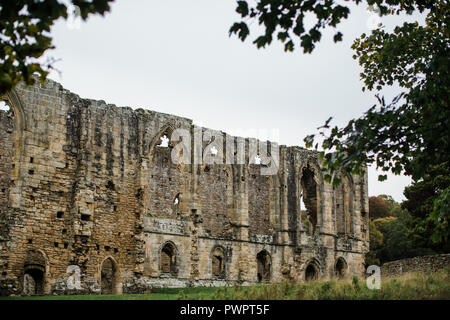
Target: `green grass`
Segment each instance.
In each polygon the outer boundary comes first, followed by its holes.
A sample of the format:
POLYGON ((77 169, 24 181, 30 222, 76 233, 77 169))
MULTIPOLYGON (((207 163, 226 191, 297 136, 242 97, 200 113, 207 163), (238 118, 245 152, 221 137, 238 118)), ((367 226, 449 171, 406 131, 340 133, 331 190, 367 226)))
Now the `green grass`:
POLYGON ((13 300, 175 300, 179 299, 198 300, 280 300, 404 300, 415 299, 419 300, 434 299, 441 299, 450 300, 450 267, 437 273, 417 274, 407 274, 399 277, 387 279, 381 282, 381 290, 369 290, 364 279, 354 278, 348 281, 319 281, 307 283, 288 283, 252 286, 248 287, 223 287, 219 288, 209 287, 201 287, 153 289, 151 293, 145 294, 101 295, 46 296, 24 297, 4 297, 0 299, 13 300))
POLYGON ((450 267, 440 272, 424 274, 408 274, 395 278, 387 279, 381 282, 381 286, 380 290, 371 290, 367 288, 366 281, 355 277, 349 281, 332 281, 304 283, 288 283, 249 287, 220 288, 213 297, 215 299, 234 299, 239 300, 243 299, 254 300, 420 300, 441 299, 450 300, 450 267))

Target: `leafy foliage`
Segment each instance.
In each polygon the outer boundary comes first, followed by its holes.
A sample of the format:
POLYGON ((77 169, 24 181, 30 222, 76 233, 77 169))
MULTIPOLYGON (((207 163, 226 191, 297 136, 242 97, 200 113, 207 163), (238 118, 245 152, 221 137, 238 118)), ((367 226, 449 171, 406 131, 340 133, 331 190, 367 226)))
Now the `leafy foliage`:
MULTIPOLYGON (((396 96, 391 103, 386 103, 383 97, 377 95, 378 103, 369 109, 361 118, 351 120, 344 128, 330 126, 331 118, 326 121, 319 134, 323 137, 321 156, 326 180, 338 185, 340 181, 333 179, 336 172, 342 171, 354 173, 363 173, 367 164, 374 164, 383 171, 390 171, 395 174, 405 173, 418 181, 426 175, 428 166, 444 163, 450 163, 450 110, 449 106, 450 84, 449 70, 450 52, 450 2, 442 0, 432 1, 419 1, 415 3, 420 10, 422 4, 429 10, 425 26, 421 26, 416 23, 405 23, 389 33, 381 29, 375 30, 368 36, 364 34, 354 42, 355 56, 364 70, 361 74, 364 84, 363 90, 380 90, 385 86, 397 83, 403 91, 396 96)), ((448 236, 448 207, 450 192, 444 192, 442 188, 435 204, 429 204, 434 220, 433 224, 440 232, 433 235, 430 239, 437 242, 448 236)), ((317 135, 310 135, 304 140, 308 148, 312 146, 317 135)), ((380 174, 379 180, 383 182, 388 176, 380 174)), ((414 2, 400 1, 401 5, 414 2)))
POLYGON ((412 219, 409 223, 409 227, 411 236, 415 245, 433 248, 438 251, 450 252, 450 236, 449 225, 450 213, 449 206, 450 172, 449 163, 447 162, 441 164, 428 166, 427 172, 422 178, 416 181, 410 186, 405 189, 404 194, 407 200, 402 203, 402 207, 411 213, 412 219))
MULTIPOLYGON (((389 203, 390 196, 382 195, 377 197, 370 197, 383 201, 388 208, 387 215, 382 217, 378 217, 370 221, 369 229, 370 241, 370 250, 366 257, 366 265, 380 265, 386 262, 418 256, 428 255, 436 253, 436 246, 429 243, 419 242, 415 242, 413 238, 417 237, 415 228, 416 224, 412 215, 398 203, 395 202, 389 203)), ((384 210, 382 214, 386 214, 384 210)))
MULTIPOLYGON (((270 45, 275 38, 284 44, 284 51, 292 51, 296 48, 294 42, 298 38, 305 53, 311 53, 314 49, 316 44, 321 40, 322 32, 325 28, 330 27, 336 28, 341 21, 348 18, 350 11, 347 5, 343 5, 334 0, 258 0, 254 1, 237 0, 236 12, 241 16, 242 21, 234 23, 229 31, 231 35, 236 33, 242 41, 246 40, 250 33, 248 22, 255 20, 264 28, 264 33, 257 36, 253 43, 259 48, 270 45), (313 26, 307 30, 306 21, 310 17, 314 18, 313 26)), ((367 4, 378 6, 382 15, 405 12, 410 14, 416 10, 422 12, 430 7, 434 1, 428 0, 366 0, 367 4)), ((334 42, 342 41, 343 34, 337 30, 333 37, 334 42)), ((350 0, 359 5, 363 0, 350 0)))
POLYGON ((377 254, 380 249, 381 249, 383 242, 383 233, 380 232, 377 228, 376 224, 371 220, 369 223, 369 227, 370 251, 366 254, 365 258, 365 262, 367 266, 374 265, 381 265, 381 263, 380 259, 377 254))
POLYGON ((375 219, 389 216, 391 208, 388 202, 380 196, 371 196, 373 197, 369 197, 369 215, 370 219, 375 219))
MULTIPOLYGON (((56 0, 43 0, 39 1, 31 0, 17 0, 13 1, 0 1, 0 95, 10 91, 20 80, 24 80, 26 84, 34 84, 34 80, 33 75, 37 74, 40 80, 44 80, 52 67, 51 62, 47 64, 42 64, 37 61, 37 58, 41 57, 46 50, 53 48, 52 40, 49 34, 51 27, 57 19, 62 18, 68 19, 68 8, 66 4, 56 0)), ((86 20, 90 14, 103 14, 111 9, 109 3, 114 0, 71 0, 66 2, 78 6, 80 10, 80 15, 83 20, 86 20)))

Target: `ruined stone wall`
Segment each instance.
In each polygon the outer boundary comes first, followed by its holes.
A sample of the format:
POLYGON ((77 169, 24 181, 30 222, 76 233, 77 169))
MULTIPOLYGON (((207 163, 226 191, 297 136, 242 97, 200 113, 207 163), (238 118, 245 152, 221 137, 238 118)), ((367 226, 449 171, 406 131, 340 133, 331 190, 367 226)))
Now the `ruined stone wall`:
POLYGON ((381 273, 382 277, 397 276, 406 273, 413 273, 420 272, 424 273, 429 272, 434 272, 450 267, 450 254, 440 254, 438 255, 430 255, 398 260, 386 263, 382 265, 381 269, 381 273))
MULTIPOLYGON (((367 177, 350 177, 344 188, 336 189, 324 182, 316 154, 297 147, 280 146, 279 170, 274 175, 261 175, 261 168, 267 164, 254 164, 249 150, 250 140, 245 138, 245 164, 213 163, 206 163, 205 156, 216 158, 229 152, 225 133, 213 132, 215 138, 199 140, 204 161, 178 164, 171 159, 177 141, 162 142, 179 127, 188 131, 194 151, 198 132, 205 134, 207 129, 197 127, 188 119, 141 109, 121 108, 98 101, 83 99, 64 89, 55 81, 29 86, 20 85, 5 97, 12 109, 11 113, 0 112, 0 242, 0 294, 48 294, 144 292, 154 286, 176 287, 194 285, 252 284, 261 281, 306 281, 308 268, 316 278, 327 279, 335 276, 337 259, 343 259, 347 276, 363 273, 364 254, 368 249, 368 222, 367 177), (223 260, 223 272, 214 275, 213 266, 223 260), (303 196, 307 209, 302 213, 299 198, 303 196), (338 219, 345 221, 343 232, 338 232, 338 219), (219 154, 211 153, 213 143, 219 154), (344 212, 337 206, 344 203, 344 212)), ((230 137, 236 147, 238 138, 230 137)))

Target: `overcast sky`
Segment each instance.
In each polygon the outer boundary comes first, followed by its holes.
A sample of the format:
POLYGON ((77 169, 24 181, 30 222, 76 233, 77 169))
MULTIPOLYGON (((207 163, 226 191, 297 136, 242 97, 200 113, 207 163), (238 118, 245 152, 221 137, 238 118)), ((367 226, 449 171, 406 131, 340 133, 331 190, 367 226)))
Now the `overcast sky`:
MULTIPOLYGON (((250 41, 243 43, 235 37, 228 37, 228 28, 239 18, 235 11, 235 1, 213 0, 115 0, 111 12, 102 17, 92 17, 77 30, 61 20, 51 29, 56 48, 46 54, 60 60, 54 65, 61 73, 53 72, 50 78, 59 82, 67 89, 83 97, 101 100, 121 106, 149 109, 190 118, 198 125, 220 130, 234 135, 256 130, 278 129, 280 144, 304 146, 303 137, 312 133, 332 115, 336 124, 343 125, 349 120, 360 115, 375 103, 374 92, 362 93, 361 71, 350 47, 354 38, 369 30, 367 24, 372 15, 364 5, 352 6, 350 19, 341 24, 339 28, 344 34, 344 41, 338 44, 332 42, 333 29, 324 34, 321 42, 312 55, 305 55, 300 49, 293 53, 285 53, 277 42, 265 49, 258 50, 250 41)), ((386 182, 378 182, 375 169, 369 168, 369 195, 390 194, 398 201, 403 200, 403 188, 411 182, 407 177, 390 175, 386 182)), ((383 18, 382 23, 392 26, 399 18, 383 18)), ((392 97, 398 90, 393 88, 386 91, 387 97, 392 97)))

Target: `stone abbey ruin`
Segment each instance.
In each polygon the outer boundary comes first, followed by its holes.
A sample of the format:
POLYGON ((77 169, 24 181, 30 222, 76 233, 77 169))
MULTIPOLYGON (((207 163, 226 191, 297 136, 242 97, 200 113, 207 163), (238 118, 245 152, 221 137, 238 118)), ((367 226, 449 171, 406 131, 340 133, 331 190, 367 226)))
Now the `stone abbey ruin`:
MULTIPOLYGON (((27 87, 21 84, 12 92, 1 98, 11 109, 0 114, 0 295, 119 293, 139 293, 155 287, 250 285, 260 282, 305 281, 316 279, 343 278, 364 273, 364 256, 368 249, 368 203, 367 176, 342 176, 343 183, 337 189, 323 180, 316 153, 297 147, 279 146, 279 167, 274 175, 261 175, 261 168, 266 165, 253 161, 250 146, 256 139, 232 137, 219 143, 220 139, 200 140, 201 150, 208 153, 212 144, 222 153, 235 158, 239 140, 245 151, 245 161, 239 164, 221 163, 174 163, 170 157, 175 145, 172 140, 163 146, 161 137, 170 138, 174 130, 182 128, 193 134, 208 130, 196 126, 188 119, 147 110, 109 105, 104 102, 84 99, 64 89, 57 83, 49 80, 44 83, 27 87), (307 210, 301 209, 302 200, 307 210)), ((215 131, 215 137, 226 133, 215 131)))

